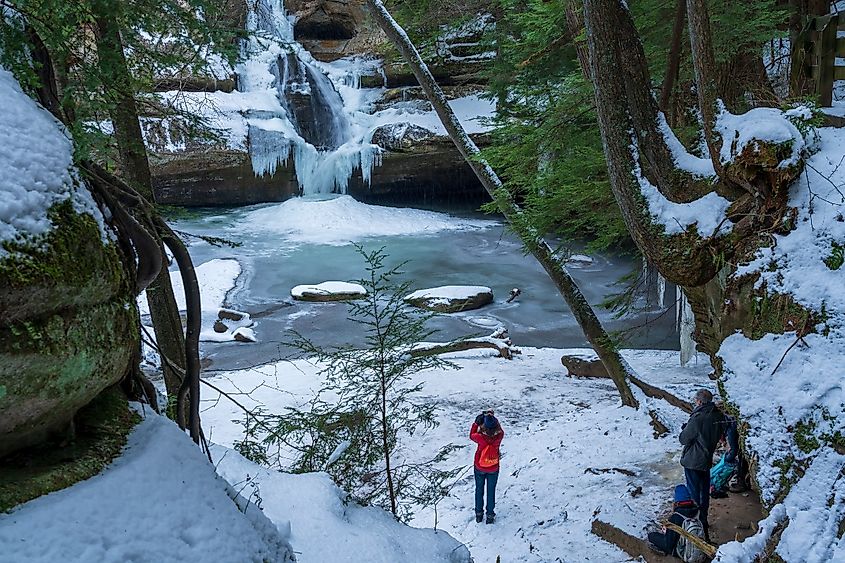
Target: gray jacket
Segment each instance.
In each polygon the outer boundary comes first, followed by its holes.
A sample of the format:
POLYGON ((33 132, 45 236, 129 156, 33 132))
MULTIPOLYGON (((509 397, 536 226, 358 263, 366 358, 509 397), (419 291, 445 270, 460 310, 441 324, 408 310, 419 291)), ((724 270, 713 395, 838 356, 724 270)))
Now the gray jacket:
POLYGON ((724 432, 724 415, 711 401, 696 408, 692 413, 688 422, 680 435, 680 442, 684 446, 681 458, 681 466, 693 470, 707 471, 711 469, 713 455, 717 445, 724 432))

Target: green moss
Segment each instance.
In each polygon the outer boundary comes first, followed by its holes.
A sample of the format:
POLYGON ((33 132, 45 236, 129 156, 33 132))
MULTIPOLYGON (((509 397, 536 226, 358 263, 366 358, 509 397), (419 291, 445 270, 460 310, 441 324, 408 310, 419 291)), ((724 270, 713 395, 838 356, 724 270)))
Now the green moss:
POLYGON ((0 310, 6 311, 5 322, 36 317, 47 311, 74 306, 82 306, 104 302, 121 293, 127 295, 131 290, 118 247, 114 244, 104 245, 96 221, 89 215, 75 213, 70 201, 55 204, 48 212, 48 217, 56 227, 36 244, 24 242, 4 242, 3 247, 11 253, 0 260, 0 310))
POLYGON ((808 454, 819 448, 821 444, 815 435, 815 431, 817 427, 816 421, 809 419, 800 421, 795 427, 793 433, 793 438, 800 451, 808 454))
POLYGON ((63 489, 98 474, 119 454, 125 444, 129 433, 140 420, 138 414, 129 409, 126 398, 118 388, 112 387, 102 393, 86 407, 79 412, 75 420, 75 436, 65 444, 48 444, 19 452, 2 460, 0 467, 0 512, 6 511, 17 505, 51 492, 63 489))
POLYGON ((0 452, 7 452, 44 439, 51 432, 67 424, 77 410, 123 376, 138 345, 139 321, 130 279, 119 248, 114 244, 104 244, 97 224, 90 216, 77 214, 68 201, 53 206, 48 213, 55 228, 36 245, 17 242, 3 244, 12 253, 0 260, 0 310, 5 311, 0 323, 0 416, 0 452))

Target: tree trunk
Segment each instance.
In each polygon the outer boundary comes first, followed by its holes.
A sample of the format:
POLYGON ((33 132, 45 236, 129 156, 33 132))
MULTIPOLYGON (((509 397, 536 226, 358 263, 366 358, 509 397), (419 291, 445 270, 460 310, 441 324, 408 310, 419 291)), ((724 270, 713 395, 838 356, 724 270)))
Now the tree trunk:
MULTIPOLYGON (((107 86, 111 110, 110 115, 122 163, 123 175, 131 186, 150 202, 154 202, 149 165, 139 122, 133 87, 126 60, 119 28, 111 7, 107 5, 97 5, 97 51, 102 83, 107 86)), ((186 343, 168 269, 166 264, 146 292, 157 343, 163 354, 185 371, 186 343)), ((161 361, 165 384, 170 401, 169 414, 174 417, 179 410, 175 401, 182 383, 182 377, 172 369, 168 362, 161 361)), ((188 426, 188 420, 175 418, 182 429, 188 426)), ((159 239, 161 255, 165 256, 163 244, 159 239)))
MULTIPOLYGON (((669 56, 667 62, 667 67, 663 82, 659 107, 665 115, 670 116, 669 107, 670 102, 679 73, 683 34, 686 14, 686 0, 677 0, 675 19, 673 27, 669 56)), ((670 124, 673 124, 674 120, 667 117, 670 124)))
POLYGON ((541 264, 569 306, 586 337, 601 359, 616 385, 624 405, 638 408, 638 403, 630 389, 628 379, 633 372, 613 344, 590 306, 562 263, 547 242, 524 221, 521 210, 514 202, 489 164, 479 155, 480 151, 464 130, 448 103, 445 96, 407 35, 387 11, 380 0, 367 0, 373 15, 388 37, 403 55, 433 106, 448 134, 498 207, 527 249, 541 264))

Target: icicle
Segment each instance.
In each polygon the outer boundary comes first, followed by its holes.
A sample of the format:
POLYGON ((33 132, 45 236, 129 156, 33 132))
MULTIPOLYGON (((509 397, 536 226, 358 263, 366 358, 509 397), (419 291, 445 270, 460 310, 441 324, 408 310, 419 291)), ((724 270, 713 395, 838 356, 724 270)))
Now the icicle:
POLYGON ((666 280, 658 271, 657 276, 657 283, 658 303, 658 307, 662 310, 665 306, 665 302, 666 280))
POLYGON ((677 312, 678 328, 680 344, 680 365, 684 367, 695 354, 695 343, 692 337, 695 326, 694 316, 689 301, 680 286, 676 286, 677 302, 677 312))

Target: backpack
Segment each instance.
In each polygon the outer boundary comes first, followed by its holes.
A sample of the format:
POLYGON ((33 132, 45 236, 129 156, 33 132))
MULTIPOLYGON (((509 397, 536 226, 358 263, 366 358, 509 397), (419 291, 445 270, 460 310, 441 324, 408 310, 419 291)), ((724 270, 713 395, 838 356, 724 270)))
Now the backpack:
POLYGON ((479 460, 479 466, 483 468, 488 468, 493 467, 499 464, 499 448, 492 444, 487 444, 482 450, 479 460))
MULTIPOLYGON (((681 535, 676 546, 676 554, 680 559, 686 563, 706 563, 709 559, 701 550, 685 537, 681 535)), ((704 540, 704 530, 700 521, 696 518, 685 518, 682 526, 683 530, 694 536, 698 537, 704 540)))
POLYGON ((710 471, 711 492, 725 490, 727 487, 728 481, 735 471, 737 466, 735 463, 727 463, 725 454, 724 453, 721 459, 710 471))

